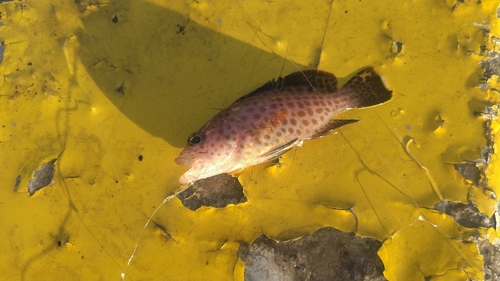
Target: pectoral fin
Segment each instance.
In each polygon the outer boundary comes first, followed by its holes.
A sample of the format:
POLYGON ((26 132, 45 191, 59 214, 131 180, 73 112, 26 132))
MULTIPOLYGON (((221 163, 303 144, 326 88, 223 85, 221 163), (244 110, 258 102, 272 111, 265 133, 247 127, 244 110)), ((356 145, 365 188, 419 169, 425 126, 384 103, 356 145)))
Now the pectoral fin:
POLYGON ((260 158, 262 158, 265 160, 262 162, 265 162, 276 159, 289 150, 295 146, 298 145, 298 138, 297 138, 283 145, 276 147, 261 155, 260 158))

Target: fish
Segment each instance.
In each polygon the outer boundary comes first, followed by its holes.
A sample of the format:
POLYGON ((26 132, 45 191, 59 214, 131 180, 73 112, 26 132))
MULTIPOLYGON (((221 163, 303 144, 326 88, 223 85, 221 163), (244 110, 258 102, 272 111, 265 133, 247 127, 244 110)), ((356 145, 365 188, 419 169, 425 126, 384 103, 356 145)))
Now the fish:
POLYGON ((323 137, 339 127, 360 121, 351 119, 333 119, 334 116, 345 110, 375 106, 389 101, 392 97, 392 91, 387 88, 383 79, 372 67, 367 67, 358 72, 339 89, 337 79, 333 74, 319 70, 309 70, 296 72, 269 82, 250 93, 241 97, 213 117, 200 129, 189 136, 185 147, 174 161, 190 169, 179 178, 181 185, 220 174, 240 171, 247 167, 277 159, 286 152, 294 147, 302 145, 304 141, 323 137))

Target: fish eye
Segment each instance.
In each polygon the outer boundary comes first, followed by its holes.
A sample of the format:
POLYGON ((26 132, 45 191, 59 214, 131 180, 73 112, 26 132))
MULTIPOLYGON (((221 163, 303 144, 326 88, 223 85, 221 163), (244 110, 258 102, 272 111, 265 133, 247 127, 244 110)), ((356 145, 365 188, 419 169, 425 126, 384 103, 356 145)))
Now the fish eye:
POLYGON ((188 137, 188 144, 191 146, 195 146, 200 145, 203 139, 201 135, 196 133, 194 133, 188 137))

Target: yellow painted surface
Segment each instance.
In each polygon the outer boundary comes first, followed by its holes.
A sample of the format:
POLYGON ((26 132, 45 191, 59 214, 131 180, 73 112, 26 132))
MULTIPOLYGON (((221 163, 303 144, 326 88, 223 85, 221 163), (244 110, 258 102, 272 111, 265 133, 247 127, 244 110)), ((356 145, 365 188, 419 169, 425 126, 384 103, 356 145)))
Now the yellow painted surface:
MULTIPOLYGON (((439 275, 445 280, 483 279, 482 262, 470 235, 481 232, 460 227, 448 216, 427 210, 442 198, 465 202, 474 200, 480 210, 491 216, 498 200, 482 188, 470 186, 454 168, 452 164, 479 159, 485 142, 483 122, 474 112, 484 110, 483 100, 497 102, 495 91, 482 92, 478 87, 483 74, 478 64, 484 58, 480 46, 496 47, 480 25, 491 27, 493 35, 497 32, 496 1, 405 1, 395 6, 391 1, 127 1, 88 1, 17 1, 1 3, 0 36, 6 47, 0 67, 0 183, 0 214, 3 229, 0 233, 0 274, 15 280, 118 280, 123 275, 125 280, 243 280, 243 263, 236 255, 240 241, 250 242, 262 233, 279 240, 304 236, 325 225, 379 239, 384 243, 379 252, 385 266, 385 276, 392 280, 422 280, 423 276, 439 275), (395 97, 383 106, 341 114, 345 118, 357 118, 361 121, 324 138, 307 142, 283 156, 281 167, 256 166, 243 171, 240 176, 248 202, 219 209, 203 207, 193 213, 174 198, 160 207, 149 225, 143 227, 165 197, 182 188, 176 180, 186 170, 173 162, 189 135, 231 102, 271 79, 302 69, 318 68, 337 74, 341 83, 360 68, 371 65, 384 76, 395 97), (30 197, 25 188, 35 169, 60 154, 53 182, 30 197), (22 178, 18 190, 13 191, 17 175, 22 178), (395 42, 402 42, 402 52, 396 53, 395 42)), ((499 194, 498 160, 495 155, 487 172, 490 188, 499 194)), ((498 122, 494 120, 491 133, 498 133, 498 122)))

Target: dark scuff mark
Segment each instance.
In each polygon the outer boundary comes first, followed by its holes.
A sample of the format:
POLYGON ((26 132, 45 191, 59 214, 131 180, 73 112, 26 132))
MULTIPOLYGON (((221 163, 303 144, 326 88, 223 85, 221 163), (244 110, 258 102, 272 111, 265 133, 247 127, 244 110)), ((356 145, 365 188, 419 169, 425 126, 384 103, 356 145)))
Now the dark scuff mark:
POLYGON ((115 87, 115 91, 122 94, 123 95, 125 95, 125 89, 124 82, 125 84, 124 80, 116 89, 115 87))
POLYGON ((386 280, 383 276, 384 266, 377 253, 382 243, 375 239, 367 237, 363 238, 356 236, 354 232, 347 233, 328 227, 318 230, 312 234, 298 239, 287 241, 275 241, 263 235, 254 240, 252 244, 241 243, 237 254, 245 263, 244 280, 386 280))
POLYGON ((180 34, 180 33, 184 35, 185 34, 184 29, 185 31, 185 25, 177 25, 178 29, 179 30, 175 33, 179 34, 180 34))
POLYGON ((0 41, 0 63, 2 62, 4 57, 4 53, 6 46, 3 40, 1 43, 0 41))
POLYGON ((160 231, 164 234, 167 239, 170 239, 176 241, 168 231, 166 227, 165 226, 158 223, 154 221, 153 222, 158 229, 160 229, 160 231))
POLYGON ((21 177, 19 174, 16 178, 15 184, 14 187, 14 191, 17 192, 19 185, 21 181, 21 177))
POLYGON ((176 196, 182 201, 184 206, 194 211, 202 206, 209 206, 217 208, 221 208, 226 206, 229 204, 236 204, 246 202, 247 200, 243 193, 243 188, 237 179, 228 174, 221 174, 219 175, 196 181, 176 196))

